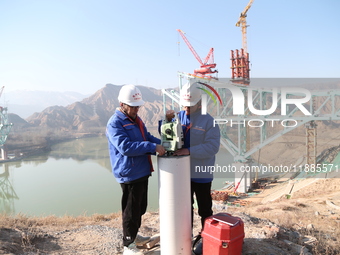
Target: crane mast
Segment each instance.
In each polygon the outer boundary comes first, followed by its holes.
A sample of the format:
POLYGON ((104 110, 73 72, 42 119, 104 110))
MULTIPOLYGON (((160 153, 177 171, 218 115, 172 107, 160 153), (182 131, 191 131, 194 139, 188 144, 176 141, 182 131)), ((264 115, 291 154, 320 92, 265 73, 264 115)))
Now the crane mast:
POLYGON ((239 50, 231 50, 231 70, 232 72, 231 77, 231 81, 243 85, 249 85, 250 81, 250 69, 249 65, 250 63, 249 59, 249 55, 247 47, 247 37, 246 35, 247 25, 246 21, 247 13, 251 6, 254 0, 250 0, 246 7, 240 15, 239 19, 236 24, 236 26, 241 27, 242 33, 242 48, 239 50))
POLYGON ((242 35, 242 48, 243 48, 245 53, 247 53, 247 34, 246 36, 247 30, 247 26, 248 26, 246 21, 247 13, 251 6, 254 0, 250 0, 248 4, 240 15, 240 17, 237 23, 236 24, 237 27, 241 27, 242 35))

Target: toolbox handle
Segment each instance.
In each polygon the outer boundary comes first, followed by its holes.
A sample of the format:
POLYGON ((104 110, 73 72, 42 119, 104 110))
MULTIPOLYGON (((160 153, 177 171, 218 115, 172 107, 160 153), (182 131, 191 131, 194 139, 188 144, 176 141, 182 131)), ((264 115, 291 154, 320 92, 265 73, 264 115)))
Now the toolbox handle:
POLYGON ((239 222, 239 220, 235 221, 237 222, 231 223, 218 218, 213 217, 213 220, 224 223, 231 226, 236 226, 239 222))

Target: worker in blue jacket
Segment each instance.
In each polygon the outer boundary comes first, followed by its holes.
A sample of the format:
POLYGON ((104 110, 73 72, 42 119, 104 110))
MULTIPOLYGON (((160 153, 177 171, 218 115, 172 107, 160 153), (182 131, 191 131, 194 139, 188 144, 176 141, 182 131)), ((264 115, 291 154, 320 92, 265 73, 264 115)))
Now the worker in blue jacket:
MULTIPOLYGON (((205 219, 213 214, 212 207, 211 189, 213 178, 213 173, 208 170, 215 166, 215 155, 219 151, 220 143, 220 131, 218 125, 214 126, 214 120, 212 116, 208 114, 204 115, 201 114, 201 93, 200 84, 196 82, 192 84, 188 83, 184 85, 180 92, 180 103, 183 108, 178 114, 182 127, 184 139, 184 147, 174 152, 174 156, 190 155, 191 187, 192 213, 192 220, 193 216, 194 195, 195 195, 198 207, 198 213, 201 218, 202 229, 203 228, 205 219)), ((169 110, 166 114, 167 119, 170 121, 174 116, 174 110, 169 110)))
POLYGON ((141 225, 142 216, 146 212, 147 206, 148 179, 153 171, 151 155, 157 153, 161 156, 165 154, 165 150, 161 143, 160 139, 153 136, 148 132, 143 122, 138 115, 138 110, 144 103, 140 90, 133 85, 124 85, 120 90, 118 98, 120 106, 109 120, 107 124, 106 135, 108 139, 109 151, 113 175, 121 186, 122 192, 121 207, 122 205, 122 217, 123 235, 124 255, 133 254, 143 254, 137 247, 147 242, 150 238, 137 235, 139 229, 141 225))

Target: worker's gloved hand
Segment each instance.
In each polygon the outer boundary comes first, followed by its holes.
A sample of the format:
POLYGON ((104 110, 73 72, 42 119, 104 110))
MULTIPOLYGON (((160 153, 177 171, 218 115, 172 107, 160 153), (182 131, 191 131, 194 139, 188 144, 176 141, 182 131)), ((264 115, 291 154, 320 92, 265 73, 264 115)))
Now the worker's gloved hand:
POLYGON ((175 116, 175 111, 173 110, 168 110, 166 113, 166 117, 167 121, 171 121, 175 116))
POLYGON ((165 148, 161 145, 160 144, 156 144, 156 154, 157 152, 159 156, 163 156, 166 152, 165 148))
POLYGON ((190 152, 188 148, 183 148, 181 149, 180 149, 174 152, 173 155, 175 156, 179 156, 190 155, 190 152))

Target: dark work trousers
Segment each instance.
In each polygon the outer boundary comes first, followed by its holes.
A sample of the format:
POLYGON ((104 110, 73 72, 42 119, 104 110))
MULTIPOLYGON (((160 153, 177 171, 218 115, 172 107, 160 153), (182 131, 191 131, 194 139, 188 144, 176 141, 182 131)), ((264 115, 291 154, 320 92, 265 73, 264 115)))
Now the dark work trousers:
POLYGON ((194 206, 194 194, 195 194, 198 207, 198 213, 201 218, 202 230, 203 228, 205 219, 213 214, 212 208, 212 204, 211 189, 212 182, 206 183, 199 183, 191 182, 191 190, 192 210, 192 227, 193 225, 193 218, 194 212, 193 214, 194 209, 193 204, 194 206))
POLYGON ((142 215, 146 212, 147 206, 148 179, 142 181, 128 184, 121 183, 121 187, 123 193, 121 202, 122 210, 122 216, 123 238, 123 245, 126 246, 134 242, 141 224, 142 215))

